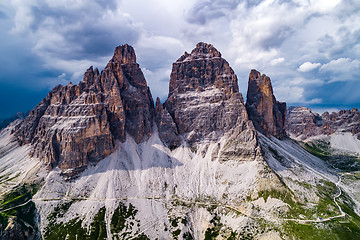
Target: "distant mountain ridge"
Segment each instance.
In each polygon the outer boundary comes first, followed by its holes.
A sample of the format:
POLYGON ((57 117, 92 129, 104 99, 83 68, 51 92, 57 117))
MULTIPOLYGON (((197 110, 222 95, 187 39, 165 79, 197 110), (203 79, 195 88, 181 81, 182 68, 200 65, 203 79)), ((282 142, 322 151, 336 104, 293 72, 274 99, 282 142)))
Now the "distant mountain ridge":
POLYGON ((18 119, 22 120, 26 118, 25 117, 29 114, 29 112, 23 113, 24 112, 19 112, 17 113, 11 117, 6 119, 0 119, 0 130, 7 127, 10 123, 18 119))
POLYGON ((321 115, 317 113, 312 112, 309 108, 301 107, 290 107, 287 111, 286 129, 288 134, 292 137, 303 140, 312 137, 320 135, 330 135, 336 132, 349 132, 355 135, 360 140, 360 113, 358 109, 354 108, 350 110, 341 110, 338 112, 328 113, 330 112, 325 112, 321 115))

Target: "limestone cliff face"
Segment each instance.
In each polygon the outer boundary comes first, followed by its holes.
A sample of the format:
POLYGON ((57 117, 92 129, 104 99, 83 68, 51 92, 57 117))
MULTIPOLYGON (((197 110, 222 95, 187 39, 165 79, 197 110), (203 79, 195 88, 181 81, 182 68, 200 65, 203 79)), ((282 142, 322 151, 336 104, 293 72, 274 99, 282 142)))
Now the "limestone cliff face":
POLYGON ((159 137, 171 148, 181 145, 181 139, 178 133, 177 127, 169 113, 167 109, 164 107, 159 98, 158 97, 156 101, 155 116, 155 120, 158 127, 159 137))
POLYGON ((125 132, 127 132, 139 143, 148 138, 152 132, 152 126, 154 114, 154 103, 150 91, 143 74, 139 66, 136 62, 136 58, 134 50, 131 46, 127 45, 116 47, 115 52, 113 57, 102 72, 101 77, 104 95, 104 101, 108 107, 109 117, 109 121, 111 125, 111 130, 115 137, 125 142, 125 132))
MULTIPOLYGON (((226 60, 222 58, 220 52, 214 48, 211 44, 199 43, 196 47, 190 54, 186 53, 177 60, 173 65, 169 87, 169 95, 163 106, 157 103, 157 122, 161 137, 163 142, 169 146, 178 146, 182 140, 191 144, 203 141, 215 141, 220 139, 225 133, 229 133, 237 126, 237 130, 232 133, 238 137, 239 142, 245 142, 245 138, 254 140, 249 147, 249 152, 246 151, 247 147, 242 147, 242 155, 250 154, 256 144, 256 138, 254 128, 247 115, 242 95, 239 91, 236 75, 226 60), (168 135, 161 134, 162 129, 167 129, 168 135)), ((227 153, 230 155, 240 154, 240 146, 238 150, 235 143, 234 148, 227 153)))
POLYGON ((285 130, 286 108, 286 103, 276 101, 273 91, 270 78, 264 74, 262 75, 257 70, 251 70, 249 77, 246 107, 249 117, 252 121, 256 129, 268 137, 272 135, 278 138, 282 138, 286 135, 285 130))
POLYGON ((38 157, 51 167, 58 166, 63 170, 70 169, 80 170, 92 162, 97 162, 112 153, 115 140, 125 141, 127 132, 139 143, 147 139, 152 134, 152 125, 154 114, 154 106, 152 98, 144 77, 136 61, 135 53, 132 47, 127 44, 116 48, 113 57, 100 75, 98 70, 91 67, 85 72, 83 80, 77 85, 58 86, 54 88, 17 128, 15 132, 15 136, 20 144, 32 144, 32 154, 38 157))
POLYGON ((289 135, 295 138, 300 138, 298 139, 303 140, 313 136, 322 135, 330 135, 336 132, 350 132, 357 136, 360 140, 360 113, 358 109, 354 108, 351 110, 342 110, 338 112, 334 112, 330 114, 327 112, 325 112, 321 115, 317 113, 313 113, 310 109, 303 107, 289 107, 286 122, 286 129, 289 135))
POLYGON ((151 94, 143 74, 136 61, 134 49, 128 45, 119 46, 115 50, 114 55, 101 73, 91 67, 85 72, 83 80, 78 85, 56 86, 16 129, 14 133, 19 144, 32 144, 32 155, 40 158, 50 167, 58 166, 70 173, 80 171, 93 162, 97 162, 113 152, 115 141, 125 142, 127 135, 132 136, 136 143, 144 142, 152 135, 153 123, 156 123, 161 140, 171 149, 183 144, 192 146, 204 142, 216 142, 226 135, 228 143, 222 145, 213 153, 215 157, 223 160, 236 159, 255 159, 259 154, 259 147, 254 126, 267 135, 284 136, 285 104, 277 102, 273 94, 269 78, 255 71, 250 74, 248 100, 247 107, 253 121, 249 119, 242 95, 239 91, 236 75, 229 64, 211 44, 199 43, 190 54, 186 53, 174 63, 170 79, 168 98, 163 105, 158 98, 155 109, 151 94))

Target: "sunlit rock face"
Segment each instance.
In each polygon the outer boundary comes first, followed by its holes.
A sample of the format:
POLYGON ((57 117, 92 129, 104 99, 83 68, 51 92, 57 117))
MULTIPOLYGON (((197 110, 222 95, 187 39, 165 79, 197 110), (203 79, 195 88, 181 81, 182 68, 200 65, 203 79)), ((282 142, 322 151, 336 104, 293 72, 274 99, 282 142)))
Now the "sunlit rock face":
POLYGON ((249 77, 247 97, 246 103, 246 107, 249 117, 252 121, 256 129, 257 130, 267 136, 273 135, 278 138, 283 138, 286 134, 285 130, 286 108, 286 103, 277 101, 273 93, 273 91, 270 78, 264 74, 261 75, 261 73, 255 70, 251 70, 249 77))
POLYGON ((154 115, 154 104, 144 76, 136 61, 134 49, 127 44, 116 48, 113 57, 101 73, 91 67, 85 72, 83 80, 78 85, 56 86, 15 130, 17 141, 21 144, 32 144, 32 155, 37 156, 50 167, 58 166, 63 170, 68 169, 80 170, 92 162, 96 162, 111 154, 114 150, 114 140, 125 142, 127 132, 139 143, 148 139, 152 133, 152 126, 154 115))
POLYGON ((167 119, 159 121, 158 125, 161 134, 161 129, 165 126, 169 126, 171 118, 177 128, 172 128, 174 132, 171 137, 163 136, 161 140, 169 146, 178 146, 181 141, 173 137, 175 135, 191 144, 197 142, 204 140, 217 140, 237 124, 244 126, 244 130, 248 128, 248 117, 245 108, 243 98, 238 88, 237 77, 227 61, 221 57, 221 53, 210 44, 202 43, 197 44, 190 54, 186 52, 174 63, 170 78, 169 91, 168 99, 165 102, 163 108, 158 108, 169 113, 161 113, 167 119))

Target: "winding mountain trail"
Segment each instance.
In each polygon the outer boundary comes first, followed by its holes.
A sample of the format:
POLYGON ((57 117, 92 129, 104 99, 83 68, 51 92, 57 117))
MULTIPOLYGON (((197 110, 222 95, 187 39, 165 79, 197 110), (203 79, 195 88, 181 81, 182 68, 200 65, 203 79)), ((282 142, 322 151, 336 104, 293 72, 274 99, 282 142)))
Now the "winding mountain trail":
POLYGON ((340 176, 339 174, 339 179, 337 183, 335 183, 336 186, 338 191, 337 195, 333 197, 333 200, 341 214, 323 219, 319 218, 315 220, 311 220, 295 219, 283 219, 281 220, 289 221, 293 221, 297 222, 301 224, 315 223, 324 222, 330 221, 337 218, 342 218, 346 216, 346 214, 342 209, 338 203, 336 199, 340 197, 342 193, 341 188, 338 186, 341 182, 343 174, 341 174, 340 176))
POLYGON ((0 210, 0 212, 3 212, 11 210, 19 207, 27 205, 28 203, 32 201, 32 199, 30 199, 24 203, 20 204, 16 206, 5 209, 0 210))
MULTIPOLYGON (((12 207, 7 209, 0 210, 0 212, 8 211, 26 205, 30 202, 43 201, 49 201, 72 200, 77 200, 100 201, 116 201, 123 200, 140 199, 144 199, 164 202, 169 200, 168 198, 151 196, 152 197, 141 197, 143 198, 135 197, 129 197, 108 199, 92 198, 81 197, 73 198, 69 197, 59 198, 54 198, 48 199, 42 198, 34 199, 30 199, 24 203, 12 207)), ((340 189, 339 184, 341 183, 343 174, 339 175, 339 180, 335 184, 337 188, 338 192, 333 198, 333 200, 337 207, 340 213, 339 215, 334 216, 323 219, 319 218, 315 220, 311 219, 284 218, 280 218, 279 220, 286 221, 293 221, 302 224, 325 222, 330 221, 337 218, 342 218, 346 216, 346 213, 342 209, 336 199, 342 195, 341 187, 340 189)), ((226 208, 239 213, 247 217, 257 219, 261 219, 272 220, 261 217, 251 216, 251 214, 245 212, 234 206, 226 204, 206 202, 196 201, 192 201, 184 199, 178 198, 173 198, 169 201, 178 201, 188 204, 191 204, 209 206, 218 206, 226 208)), ((152 226, 157 222, 163 218, 169 216, 161 216, 152 221, 146 229, 141 232, 143 232, 152 226)))

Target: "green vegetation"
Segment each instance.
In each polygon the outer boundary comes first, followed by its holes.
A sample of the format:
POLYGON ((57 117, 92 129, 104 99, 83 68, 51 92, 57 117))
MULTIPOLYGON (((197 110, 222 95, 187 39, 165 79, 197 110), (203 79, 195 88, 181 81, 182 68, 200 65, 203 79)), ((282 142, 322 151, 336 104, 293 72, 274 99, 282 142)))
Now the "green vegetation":
POLYGON ((317 142, 311 142, 303 144, 302 144, 303 146, 307 151, 320 158, 326 158, 330 156, 331 156, 330 147, 330 143, 325 141, 319 140, 315 141, 317 142))
POLYGON ((172 234, 174 238, 174 239, 178 239, 177 238, 180 234, 181 233, 181 229, 178 229, 174 231, 173 230, 172 234))
POLYGON ((127 207, 124 203, 120 202, 118 207, 115 210, 111 219, 111 225, 110 223, 111 232, 115 239, 136 239, 143 240, 150 239, 146 235, 142 233, 140 235, 140 220, 136 219, 136 215, 138 211, 131 203, 127 207), (134 235, 137 237, 130 237, 134 235))
POLYGON ((255 237, 263 234, 266 232, 274 230, 279 231, 272 223, 262 219, 248 219, 247 225, 242 227, 236 231, 235 231, 229 227, 222 224, 220 215, 215 214, 211 221, 210 220, 210 225, 207 229, 205 233, 205 240, 216 239, 223 239, 232 240, 237 239, 246 240, 255 239, 255 237))
POLYGON ((62 239, 77 240, 83 240, 88 239, 86 235, 86 231, 87 230, 82 227, 82 220, 75 218, 66 223, 60 223, 52 225, 49 225, 46 229, 44 236, 44 240, 58 240, 62 239))
MULTIPOLYGON (((49 223, 45 231, 44 239, 51 240, 66 239, 73 240, 71 239, 84 240, 100 240, 107 239, 106 223, 105 218, 106 208, 102 207, 94 217, 92 222, 89 227, 89 231, 83 224, 83 220, 79 218, 75 218, 65 223, 57 221, 64 216, 74 202, 74 200, 71 201, 62 203, 55 207, 54 211, 48 216, 49 223)), ((140 221, 135 218, 138 211, 131 203, 127 208, 121 201, 111 217, 110 229, 114 239, 127 239, 148 240, 149 238, 139 231, 140 221), (134 227, 136 231, 132 231, 134 227)))
POLYGON ((258 192, 259 198, 263 197, 265 202, 266 202, 269 197, 279 199, 284 202, 290 205, 295 205, 295 203, 293 199, 292 200, 292 195, 290 191, 284 190, 282 191, 274 189, 270 189, 272 190, 263 190, 258 192))
POLYGON ((193 240, 194 239, 190 232, 187 232, 183 234, 183 239, 186 240, 193 240))
POLYGON ((54 209, 52 213, 48 216, 49 225, 54 224, 56 223, 57 219, 63 217, 70 207, 75 201, 73 200, 70 201, 58 204, 54 209))
MULTIPOLYGON (((170 217, 169 219, 171 231, 173 238, 174 239, 178 239, 181 233, 181 228, 182 230, 183 226, 186 226, 187 222, 186 217, 178 217, 172 218, 170 217)), ((183 234, 183 238, 188 239, 193 239, 191 233, 187 232, 183 234)), ((168 229, 164 230, 167 231, 167 230, 168 229)))
POLYGON ((312 154, 322 159, 326 162, 331 166, 341 171, 348 172, 360 171, 360 160, 358 157, 343 153, 344 154, 334 152, 331 150, 330 143, 325 141, 320 140, 316 140, 318 141, 315 141, 303 144, 299 144, 306 150, 312 154))
POLYGON ((210 224, 213 226, 208 228, 207 229, 205 233, 205 240, 209 240, 214 239, 220 234, 220 231, 223 226, 223 225, 220 221, 220 217, 216 215, 210 220, 210 224))
POLYGON ((18 232, 18 236, 25 236, 25 233, 33 236, 38 234, 38 230, 37 223, 36 219, 37 213, 35 205, 31 200, 32 196, 37 192, 38 186, 35 184, 25 184, 14 189, 10 192, 3 195, 0 201, 0 232, 4 232, 11 218, 13 222, 21 227, 18 232))
POLYGON ((132 228, 132 224, 129 224, 134 221, 135 221, 135 216, 137 213, 137 211, 134 206, 130 203, 128 208, 121 201, 118 206, 115 210, 111 220, 111 232, 114 233, 119 233, 123 230, 129 230, 132 228))
POLYGON ((295 239, 314 240, 322 239, 327 240, 333 240, 331 239, 338 240, 338 239, 355 240, 360 239, 360 230, 358 226, 352 222, 341 220, 332 220, 331 222, 321 223, 305 224, 301 224, 294 222, 289 221, 282 226, 283 230, 283 235, 289 236, 295 239))
POLYGON ((91 222, 90 237, 89 239, 94 239, 99 240, 108 238, 107 237, 107 235, 105 221, 105 216, 106 208, 104 207, 102 207, 99 211, 97 215, 95 215, 95 216, 92 223, 91 222))
POLYGON ((318 187, 310 188, 310 190, 316 191, 316 193, 319 197, 319 201, 312 207, 304 204, 287 202, 290 207, 289 213, 288 211, 284 218, 297 218, 301 215, 305 216, 305 219, 310 219, 315 220, 319 217, 326 218, 335 216, 340 214, 340 213, 334 201, 333 202, 333 198, 337 193, 337 187, 331 182, 327 181, 323 181, 316 186, 318 187))
POLYGON ((14 176, 10 178, 9 175, 5 175, 7 174, 0 176, 0 184, 8 184, 8 182, 12 181, 19 177, 20 175, 20 173, 19 173, 14 176))
MULTIPOLYGON (((330 221, 307 224, 302 224, 291 221, 286 222, 281 226, 283 235, 285 236, 289 236, 295 239, 310 239, 308 240, 317 239, 360 239, 360 218, 353 210, 354 204, 346 193, 343 193, 337 200, 342 210, 346 213, 346 217, 333 219, 330 221)), ((337 188, 332 182, 324 181, 317 186, 320 201, 314 208, 310 209, 300 205, 295 208, 294 209, 311 219, 312 216, 316 216, 326 218, 339 215, 340 213, 336 205, 333 200, 333 198, 337 193, 337 188)))
MULTIPOLYGON (((99 210, 99 211, 95 216, 90 226, 90 232, 86 232, 88 231, 82 225, 83 221, 79 218, 75 218, 66 223, 55 223, 49 224, 45 231, 44 239, 55 240, 65 239, 72 240, 100 240, 107 239, 107 235, 105 223, 105 206, 99 210)), ((64 209, 64 205, 60 205, 58 209, 64 209)), ((68 205, 66 202, 65 210, 68 205)), ((58 211, 59 213, 64 211, 58 211)))

